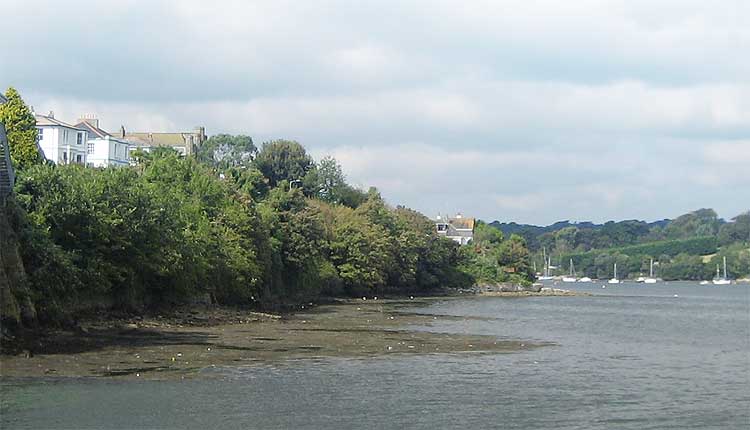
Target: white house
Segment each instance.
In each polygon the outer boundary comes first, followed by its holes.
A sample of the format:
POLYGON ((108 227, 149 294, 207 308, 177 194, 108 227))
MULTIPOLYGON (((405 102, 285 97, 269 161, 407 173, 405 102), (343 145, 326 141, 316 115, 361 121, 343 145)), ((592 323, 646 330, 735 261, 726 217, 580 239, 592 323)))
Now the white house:
POLYGON ((87 158, 87 165, 93 167, 121 167, 129 165, 129 142, 123 139, 119 139, 99 128, 99 123, 98 119, 92 116, 88 116, 79 120, 75 127, 87 131, 88 138, 86 146, 87 158))
POLYGON ((457 214, 454 218, 438 216, 436 220, 436 230, 438 235, 446 237, 456 242, 461 245, 466 245, 473 239, 473 235, 475 224, 475 218, 464 218, 461 214, 457 214))
POLYGON ((78 164, 85 165, 87 161, 86 143, 87 141, 87 131, 76 127, 58 120, 54 118, 54 113, 50 112, 47 116, 35 114, 39 145, 46 159, 58 164, 69 164, 73 163, 78 164))

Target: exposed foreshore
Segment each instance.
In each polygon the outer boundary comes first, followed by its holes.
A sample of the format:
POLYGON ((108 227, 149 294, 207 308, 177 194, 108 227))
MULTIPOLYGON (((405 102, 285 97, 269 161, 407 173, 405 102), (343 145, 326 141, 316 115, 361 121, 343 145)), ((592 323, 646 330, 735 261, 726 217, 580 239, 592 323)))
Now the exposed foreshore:
POLYGON ((321 306, 307 307, 289 315, 276 315, 217 308, 182 310, 170 314, 145 317, 111 318, 81 322, 77 330, 53 331, 39 336, 28 348, 0 357, 0 375, 8 377, 114 377, 160 379, 191 377, 198 375, 202 369, 213 367, 240 366, 300 359, 331 357, 368 357, 391 354, 512 352, 537 346, 524 341, 502 341, 490 336, 427 332, 430 325, 438 321, 457 317, 411 313, 407 309, 425 305, 436 300, 451 300, 449 297, 393 300, 347 300, 321 306))

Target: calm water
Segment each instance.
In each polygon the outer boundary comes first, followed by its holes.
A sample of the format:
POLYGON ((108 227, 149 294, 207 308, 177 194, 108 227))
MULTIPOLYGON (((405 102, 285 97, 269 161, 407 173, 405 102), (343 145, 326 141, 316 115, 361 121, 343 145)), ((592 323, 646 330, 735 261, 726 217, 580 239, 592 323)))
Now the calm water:
POLYGON ((418 311, 441 314, 480 317, 458 321, 439 321, 433 326, 418 329, 486 334, 504 338, 555 342, 555 346, 508 354, 470 355, 393 356, 371 359, 335 359, 291 362, 276 366, 215 370, 202 380, 164 382, 87 380, 2 381, 2 428, 293 428, 340 429, 359 428, 660 429, 750 429, 750 286, 707 287, 684 283, 650 286, 629 284, 601 289, 601 283, 577 288, 607 296, 510 299, 494 298, 449 300, 418 311))

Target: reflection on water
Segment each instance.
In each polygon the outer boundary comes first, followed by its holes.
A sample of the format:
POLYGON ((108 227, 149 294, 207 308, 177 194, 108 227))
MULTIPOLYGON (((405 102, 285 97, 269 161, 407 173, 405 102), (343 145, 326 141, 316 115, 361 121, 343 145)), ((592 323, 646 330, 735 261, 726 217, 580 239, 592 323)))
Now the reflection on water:
POLYGON ((651 285, 625 284, 604 289, 598 284, 575 286, 603 295, 594 297, 476 298, 445 301, 411 311, 460 317, 437 320, 434 325, 417 329, 492 335, 505 339, 551 342, 555 345, 511 354, 478 354, 393 356, 370 359, 337 359, 292 361, 281 365, 207 370, 205 379, 178 381, 144 382, 93 380, 2 381, 2 428, 355 428, 559 428, 568 429, 595 428, 653 429, 670 428, 747 428, 750 424, 750 289, 745 286, 710 287, 681 283, 651 285))

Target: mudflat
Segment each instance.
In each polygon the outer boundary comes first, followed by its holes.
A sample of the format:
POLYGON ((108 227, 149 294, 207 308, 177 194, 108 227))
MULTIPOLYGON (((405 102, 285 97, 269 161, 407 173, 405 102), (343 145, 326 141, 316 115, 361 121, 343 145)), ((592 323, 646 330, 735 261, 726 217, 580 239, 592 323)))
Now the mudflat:
POLYGON ((168 379, 200 376, 201 370, 211 367, 244 366, 289 360, 335 357, 367 357, 391 354, 480 353, 511 352, 539 346, 522 340, 515 341, 499 340, 492 336, 441 333, 410 329, 410 325, 428 328, 435 321, 456 317, 411 313, 407 309, 426 305, 435 300, 451 300, 451 298, 422 298, 410 300, 350 300, 302 309, 292 314, 283 316, 225 309, 182 312, 177 315, 81 323, 80 330, 50 332, 40 342, 43 348, 0 357, 0 375, 7 377, 102 377, 168 379))

